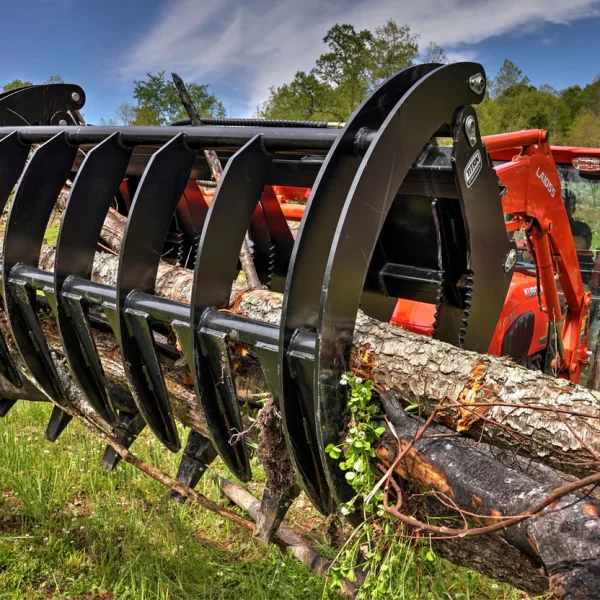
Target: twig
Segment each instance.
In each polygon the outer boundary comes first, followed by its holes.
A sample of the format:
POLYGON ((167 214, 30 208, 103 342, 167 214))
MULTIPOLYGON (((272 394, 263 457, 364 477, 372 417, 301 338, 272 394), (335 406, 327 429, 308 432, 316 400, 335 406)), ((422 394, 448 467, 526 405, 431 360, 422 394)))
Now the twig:
MULTIPOLYGON (((388 501, 388 489, 390 481, 397 488, 392 476, 387 478, 384 497, 384 507, 387 512, 418 531, 423 531, 445 535, 449 537, 463 537, 467 535, 481 535, 491 533, 505 529, 537 515, 546 508, 564 497, 588 486, 600 484, 600 473, 596 473, 580 480, 569 483, 557 489, 550 495, 530 508, 528 512, 508 518, 501 517, 504 521, 481 527, 457 529, 430 525, 407 516, 400 512, 396 507, 390 508, 388 501)), ((486 518, 497 520, 496 516, 490 515, 486 518)))
MULTIPOLYGON (((172 78, 182 103, 190 119, 192 126, 202 126, 202 122, 198 112, 181 77, 172 72, 172 78)), ((248 284, 251 289, 260 289, 262 285, 258 277, 249 247, 246 239, 244 239, 240 255, 240 262, 248 284)), ((217 183, 220 181, 223 171, 220 161, 215 151, 206 149, 204 153, 213 177, 217 183)))
POLYGON ((155 480, 184 497, 217 514, 251 531, 254 529, 254 523, 221 506, 195 490, 179 482, 162 471, 139 458, 128 449, 102 430, 98 425, 89 420, 87 416, 72 407, 62 406, 63 410, 77 419, 96 436, 111 446, 124 461, 130 464, 155 480))
MULTIPOLYGON (((315 550, 298 530, 283 521, 275 534, 276 542, 286 548, 301 562, 318 575, 327 576, 332 564, 315 550)), ((225 479, 215 476, 214 478, 218 483, 221 490, 230 500, 245 510, 256 521, 260 511, 260 501, 244 488, 225 479)), ((354 599, 357 593, 357 587, 346 579, 342 583, 342 589, 339 594, 345 598, 354 599)))

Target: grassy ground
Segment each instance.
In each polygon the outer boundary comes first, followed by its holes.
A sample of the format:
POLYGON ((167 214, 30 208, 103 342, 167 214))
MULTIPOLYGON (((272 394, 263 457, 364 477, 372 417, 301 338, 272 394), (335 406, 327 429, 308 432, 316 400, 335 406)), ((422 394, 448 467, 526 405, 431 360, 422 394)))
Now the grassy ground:
MULTIPOLYGON (((55 445, 45 442, 42 435, 52 407, 44 404, 19 403, 0 424, 0 600, 9 599, 176 599, 306 599, 335 597, 322 582, 292 557, 253 542, 248 532, 209 512, 189 505, 181 506, 169 500, 164 488, 124 463, 111 475, 98 465, 103 448, 80 426, 72 424, 55 445)), ((515 600, 527 597, 464 569, 459 569, 430 555, 420 561, 420 598, 440 600, 515 600)), ((133 447, 141 456, 172 474, 176 471, 178 457, 169 454, 149 435, 142 435, 133 447)), ((410 552, 399 561, 401 566, 390 597, 412 599, 418 597, 414 556, 410 552)), ((292 522, 311 532, 323 527, 323 520, 317 516, 304 498, 298 499, 291 515, 292 522)), ((208 477, 197 488, 215 500, 218 493, 208 477)), ((318 549, 331 558, 336 550, 320 545, 316 538, 318 549)))

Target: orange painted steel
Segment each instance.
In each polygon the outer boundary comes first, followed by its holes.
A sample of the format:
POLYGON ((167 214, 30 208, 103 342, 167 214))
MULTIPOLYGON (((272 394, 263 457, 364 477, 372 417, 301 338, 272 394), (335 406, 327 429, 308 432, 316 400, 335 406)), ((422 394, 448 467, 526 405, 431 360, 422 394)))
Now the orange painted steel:
MULTIPOLYGON (((507 232, 525 231, 527 240, 520 246, 534 258, 539 278, 519 272, 515 272, 501 315, 488 352, 497 355, 501 353, 503 340, 510 327, 520 315, 533 312, 536 318, 528 355, 534 355, 543 351, 547 344, 549 322, 555 324, 557 339, 557 353, 552 365, 557 375, 575 382, 579 380, 583 366, 587 364, 587 339, 591 293, 584 290, 577 254, 561 193, 561 184, 555 161, 570 164, 573 158, 588 156, 600 157, 600 149, 550 146, 547 131, 536 129, 487 136, 483 138, 491 160, 507 161, 495 167, 501 182, 508 189, 501 203, 504 214, 513 217, 506 224, 507 232), (560 305, 558 281, 565 299, 564 315, 560 305)), ((391 323, 428 336, 432 335, 435 309, 433 305, 399 298, 391 323)), ((310 189, 280 186, 274 186, 273 190, 277 196, 286 220, 301 221, 310 189)), ((204 197, 209 205, 215 189, 202 189, 204 197)))

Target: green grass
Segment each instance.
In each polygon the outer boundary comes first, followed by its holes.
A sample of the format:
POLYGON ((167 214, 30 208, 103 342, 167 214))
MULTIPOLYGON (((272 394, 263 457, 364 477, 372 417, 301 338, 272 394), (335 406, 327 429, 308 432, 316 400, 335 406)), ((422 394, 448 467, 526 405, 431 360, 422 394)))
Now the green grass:
MULTIPOLYGON (((42 435, 51 410, 49 404, 19 403, 0 424, 0 599, 165 599, 307 599, 336 597, 312 574, 291 556, 253 542, 248 532, 201 508, 171 502, 164 488, 124 463, 111 474, 102 469, 98 462, 104 447, 79 425, 71 425, 56 444, 45 443, 42 435)), ((428 561, 421 552, 421 597, 425 600, 514 600, 527 597, 464 569, 459 569, 435 557, 428 561)), ((178 457, 168 453, 147 433, 140 437, 133 448, 140 456, 172 474, 176 472, 178 457)), ((403 575, 393 581, 393 598, 416 598, 416 564, 410 551, 399 557, 403 575)), ((309 530, 322 528, 323 521, 302 497, 291 512, 292 522, 309 530)), ((215 500, 219 497, 209 477, 200 482, 198 489, 215 500)), ((317 544, 320 551, 333 558, 335 550, 317 544)), ((218 462, 216 468, 226 473, 218 462)))

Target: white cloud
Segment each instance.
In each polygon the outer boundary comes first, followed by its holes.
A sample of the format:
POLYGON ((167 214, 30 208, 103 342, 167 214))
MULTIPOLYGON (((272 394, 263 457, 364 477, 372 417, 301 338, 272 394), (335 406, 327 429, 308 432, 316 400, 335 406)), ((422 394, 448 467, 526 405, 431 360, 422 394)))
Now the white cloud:
POLYGON ((163 69, 178 72, 185 80, 224 84, 241 95, 251 108, 266 98, 269 86, 290 80, 296 71, 310 69, 316 59, 324 50, 321 38, 334 23, 352 23, 355 27, 372 29, 390 18, 409 25, 414 32, 420 33, 422 47, 432 40, 445 47, 452 59, 475 59, 477 53, 465 45, 477 43, 487 38, 523 28, 537 28, 549 23, 564 24, 583 17, 600 14, 600 0, 462 0, 312 0, 213 0, 209 3, 192 0, 167 0, 154 26, 137 40, 126 52, 121 73, 128 78, 163 69))

